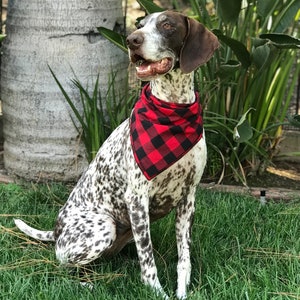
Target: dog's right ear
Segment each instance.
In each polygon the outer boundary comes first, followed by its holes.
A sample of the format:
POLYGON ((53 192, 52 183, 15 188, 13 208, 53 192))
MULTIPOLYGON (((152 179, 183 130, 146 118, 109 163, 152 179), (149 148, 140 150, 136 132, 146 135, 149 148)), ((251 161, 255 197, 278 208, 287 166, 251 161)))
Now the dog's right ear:
POLYGON ((186 17, 187 25, 187 34, 185 38, 184 43, 181 49, 180 56, 180 68, 183 73, 189 73, 193 71, 208 61, 213 55, 215 50, 219 47, 219 43, 217 38, 212 32, 205 28, 205 26, 193 19, 186 17))

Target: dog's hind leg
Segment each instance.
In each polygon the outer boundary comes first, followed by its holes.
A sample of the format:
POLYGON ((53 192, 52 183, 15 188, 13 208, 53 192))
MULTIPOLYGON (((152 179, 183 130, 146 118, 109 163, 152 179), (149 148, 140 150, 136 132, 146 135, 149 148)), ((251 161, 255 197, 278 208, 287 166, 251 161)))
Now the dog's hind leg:
POLYGON ((64 220, 64 224, 56 241, 56 257, 63 265, 85 265, 99 257, 112 246, 116 238, 116 225, 114 220, 110 216, 103 214, 98 214, 90 211, 83 213, 82 211, 80 215, 76 214, 72 216, 68 216, 68 221, 64 220))

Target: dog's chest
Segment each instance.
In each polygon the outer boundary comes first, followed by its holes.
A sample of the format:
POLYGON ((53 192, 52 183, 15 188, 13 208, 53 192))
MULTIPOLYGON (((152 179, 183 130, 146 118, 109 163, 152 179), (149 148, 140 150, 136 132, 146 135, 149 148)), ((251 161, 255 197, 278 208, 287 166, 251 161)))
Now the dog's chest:
POLYGON ((169 213, 181 201, 185 201, 188 195, 200 181, 206 162, 206 148, 204 132, 203 136, 195 146, 180 159, 164 171, 151 180, 147 180, 138 166, 135 160, 129 137, 129 121, 127 120, 116 130, 102 150, 110 154, 113 160, 105 162, 110 165, 110 170, 114 164, 114 170, 111 174, 109 182, 115 182, 116 175, 123 178, 115 189, 107 195, 110 199, 114 198, 114 212, 116 219, 123 220, 127 219, 127 211, 123 209, 126 202, 123 192, 129 189, 133 194, 140 195, 147 195, 149 200, 149 209, 150 219, 153 221, 162 217, 169 213), (115 191, 119 191, 122 195, 115 196, 115 191), (117 158, 118 164, 115 164, 117 158))
POLYGON ((184 201, 189 193, 199 182, 206 163, 206 148, 204 136, 188 153, 167 169, 151 180, 147 180, 138 166, 135 161, 130 142, 129 133, 129 121, 127 120, 117 128, 101 148, 96 158, 87 171, 83 176, 70 196, 68 202, 61 212, 62 213, 72 209, 72 207, 88 207, 98 212, 104 212, 109 214, 117 221, 126 226, 130 224, 127 208, 129 199, 126 199, 126 191, 130 190, 132 195, 137 195, 137 201, 141 201, 139 195, 147 195, 149 202, 149 213, 152 221, 160 218, 169 213, 172 208, 176 207, 179 201, 184 201))
POLYGON ((187 196, 195 186, 199 183, 206 163, 206 151, 205 138, 203 138, 182 158, 168 169, 152 180, 150 189, 149 190, 149 200, 150 198, 149 209, 151 220, 159 219, 169 213, 173 208, 177 206, 180 201, 186 201, 187 196))

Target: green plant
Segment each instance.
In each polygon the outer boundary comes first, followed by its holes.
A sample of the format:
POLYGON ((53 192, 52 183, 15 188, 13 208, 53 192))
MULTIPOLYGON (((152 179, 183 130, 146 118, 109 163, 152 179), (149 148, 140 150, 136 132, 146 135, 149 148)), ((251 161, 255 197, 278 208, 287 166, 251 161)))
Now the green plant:
MULTIPOLYGON (((210 28, 219 28, 213 30, 221 42, 220 50, 207 65, 199 69, 196 75, 199 90, 206 103, 206 128, 208 132, 208 144, 214 135, 218 136, 227 171, 246 184, 246 175, 263 169, 273 156, 281 136, 281 125, 287 121, 287 112, 290 102, 300 71, 297 52, 300 46, 300 40, 291 36, 299 30, 299 24, 295 20, 296 13, 300 7, 300 2, 296 0, 289 1, 259 0, 244 2, 240 0, 232 1, 229 6, 227 1, 214 0, 218 15, 208 16, 205 1, 192 0, 191 5, 199 20, 206 23, 210 28), (287 32, 291 35, 282 34, 287 32), (291 76, 292 72, 296 75, 291 76)), ((295 120, 297 116, 289 118, 295 120)), ((300 125, 294 121, 294 125, 300 125)))
POLYGON ((91 94, 88 89, 84 87, 78 79, 73 79, 72 82, 73 86, 78 90, 80 97, 81 109, 76 104, 76 99, 72 99, 70 95, 66 91, 50 67, 49 68, 51 73, 72 110, 73 112, 72 120, 85 146, 87 158, 89 162, 94 158, 100 147, 114 129, 124 120, 129 116, 132 107, 137 98, 137 91, 132 88, 129 95, 128 90, 122 92, 122 94, 116 91, 114 84, 116 74, 113 74, 109 80, 107 92, 104 98, 100 96, 99 85, 99 74, 97 78, 91 94))
POLYGON ((0 34, 0 42, 4 39, 6 35, 2 34, 0 34))
MULTIPOLYGON (((216 28, 212 31, 219 37, 221 45, 220 49, 210 61, 195 73, 196 86, 205 104, 205 126, 207 133, 207 140, 210 151, 209 158, 215 167, 210 172, 214 174, 221 174, 220 181, 224 175, 232 175, 246 184, 246 174, 263 170, 272 158, 281 135, 281 125, 288 121, 295 126, 299 126, 298 116, 289 116, 287 121, 287 111, 300 70, 297 53, 300 46, 300 40, 291 35, 297 33, 300 25, 295 20, 296 13, 300 8, 300 2, 296 0, 287 1, 277 0, 256 0, 248 1, 236 0, 232 1, 216 0, 214 2, 217 11, 217 15, 210 15, 206 7, 206 0, 190 0, 191 8, 190 14, 210 28, 216 28), (295 76, 291 77, 292 67, 295 76), (289 31, 290 35, 280 33, 289 31), (219 172, 215 169, 219 165, 219 172)), ((99 28, 99 32, 126 50, 125 39, 119 37, 117 40, 115 34, 103 28, 99 28)), ((148 14, 162 10, 149 0, 137 0, 148 14)))

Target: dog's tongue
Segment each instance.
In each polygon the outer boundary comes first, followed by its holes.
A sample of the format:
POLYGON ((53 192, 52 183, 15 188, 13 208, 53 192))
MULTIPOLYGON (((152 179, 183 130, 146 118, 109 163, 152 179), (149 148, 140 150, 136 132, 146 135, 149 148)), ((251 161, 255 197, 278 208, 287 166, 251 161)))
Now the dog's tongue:
POLYGON ((172 59, 168 58, 161 59, 163 60, 153 62, 145 61, 140 65, 136 66, 137 76, 141 78, 150 77, 157 75, 164 74, 168 72, 172 67, 172 59))

